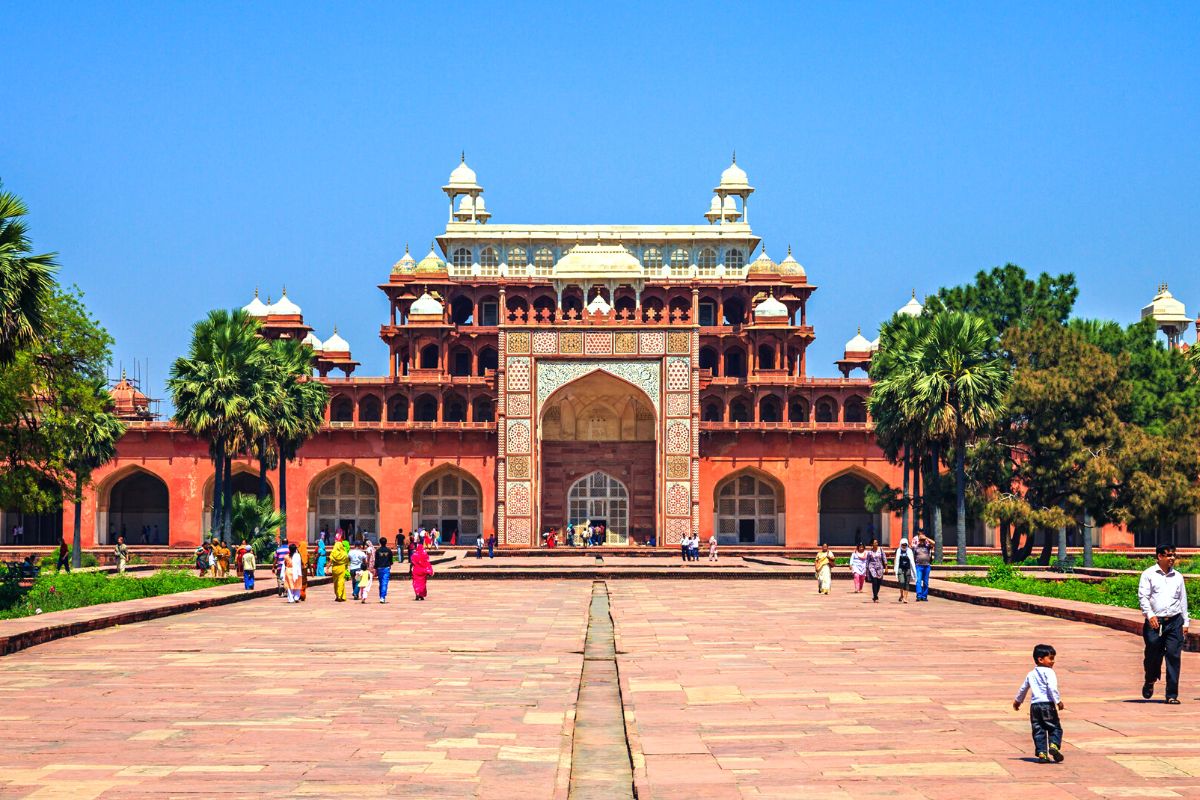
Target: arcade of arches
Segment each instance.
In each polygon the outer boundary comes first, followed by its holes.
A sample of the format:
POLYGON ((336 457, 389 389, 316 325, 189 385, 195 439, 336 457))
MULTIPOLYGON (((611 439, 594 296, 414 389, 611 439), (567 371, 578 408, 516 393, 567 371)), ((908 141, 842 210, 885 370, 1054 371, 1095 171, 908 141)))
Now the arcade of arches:
POLYGON ((167 485, 161 478, 140 469, 135 469, 113 483, 100 495, 101 501, 96 518, 98 543, 113 544, 118 536, 124 536, 128 544, 154 544, 165 545, 170 543, 170 497, 167 485))
POLYGON ((563 528, 569 523, 604 523, 610 532, 610 543, 648 543, 655 533, 656 417, 648 398, 625 381, 603 372, 593 372, 557 390, 544 404, 540 429, 541 518, 543 527, 563 528), (586 484, 579 483, 584 476, 591 476, 586 484))

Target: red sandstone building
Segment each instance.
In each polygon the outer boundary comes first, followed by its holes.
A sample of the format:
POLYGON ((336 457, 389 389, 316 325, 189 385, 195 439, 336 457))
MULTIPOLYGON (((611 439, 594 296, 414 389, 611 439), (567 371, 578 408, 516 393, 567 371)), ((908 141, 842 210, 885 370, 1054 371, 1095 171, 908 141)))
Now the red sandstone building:
MULTIPOLYGON (((724 544, 803 547, 873 536, 894 544, 899 520, 864 509, 865 485, 900 484, 899 470, 885 461, 873 438, 866 406, 869 382, 849 375, 868 364, 875 344, 858 335, 847 344, 838 380, 808 377, 805 351, 814 338, 806 308, 816 287, 791 253, 778 264, 768 257, 747 221, 752 188, 736 162, 723 172, 702 225, 633 226, 492 224, 476 175, 464 162, 454 169, 446 186, 450 219, 428 254, 418 262, 406 251, 382 285, 391 313, 379 333, 389 352, 388 375, 357 378, 349 344, 336 333, 322 342, 286 293, 274 304, 255 298, 245 309, 261 319, 265 336, 302 338, 314 348, 314 370, 331 391, 326 424, 287 469, 287 513, 292 537, 341 527, 385 534, 431 525, 465 544, 495 532, 501 547, 539 547, 541 531, 587 520, 606 523, 609 544, 675 546, 684 534, 716 535, 724 544)), ((84 505, 84 546, 107 545, 122 531, 133 544, 195 545, 209 527, 214 477, 207 444, 169 422, 152 419, 147 399, 124 379, 113 391, 129 427, 114 460, 99 471, 84 505)), ((235 489, 256 492, 258 473, 249 461, 235 466, 235 489)), ((62 521, 41 519, 38 538, 53 541, 62 521)), ((992 544, 981 528, 970 544, 992 544)), ((921 313, 915 297, 900 313, 921 313)))

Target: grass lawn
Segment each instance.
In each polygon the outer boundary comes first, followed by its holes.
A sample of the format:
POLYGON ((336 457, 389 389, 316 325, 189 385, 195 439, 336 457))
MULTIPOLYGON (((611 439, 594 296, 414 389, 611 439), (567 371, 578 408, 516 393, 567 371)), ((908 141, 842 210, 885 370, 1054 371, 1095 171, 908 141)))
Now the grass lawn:
MULTIPOLYGON (((962 576, 947 579, 954 582, 1033 595, 1135 609, 1139 607, 1137 598, 1138 576, 1124 575, 1105 579, 1099 582, 1089 583, 1075 580, 1049 581, 1027 576, 1007 566, 999 566, 991 568, 986 576, 962 576)), ((1190 616, 1200 615, 1200 581, 1190 579, 1187 583, 1190 616)))
POLYGON ((127 575, 108 575, 100 573, 72 573, 46 574, 36 579, 32 587, 23 588, 18 585, 14 575, 0 576, 0 619, 9 619, 34 615, 38 609, 45 613, 113 602, 178 593, 235 582, 237 578, 214 579, 197 577, 179 570, 164 570, 146 577, 135 577, 127 575))
MULTIPOLYGON (((1120 554, 1095 552, 1093 556, 1093 567, 1103 569, 1134 570, 1143 570, 1155 563, 1154 557, 1148 556, 1132 557, 1120 554)), ((999 566, 1004 563, 1000 555, 968 555, 968 565, 985 566, 999 566)), ((1186 573, 1200 573, 1200 558, 1179 559, 1176 564, 1176 570, 1186 573)), ((1037 559, 1032 557, 1014 566, 1037 566, 1037 559)), ((1082 555, 1072 554, 1075 567, 1082 567, 1082 555)), ((951 556, 942 563, 954 563, 954 558, 951 556)))

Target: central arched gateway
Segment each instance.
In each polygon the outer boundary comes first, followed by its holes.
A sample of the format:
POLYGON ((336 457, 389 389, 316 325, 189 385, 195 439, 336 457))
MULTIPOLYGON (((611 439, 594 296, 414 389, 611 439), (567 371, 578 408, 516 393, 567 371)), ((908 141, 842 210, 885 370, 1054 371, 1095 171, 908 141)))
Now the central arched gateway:
POLYGON ((638 388, 607 371, 594 371, 570 382, 553 392, 542 406, 538 437, 540 485, 540 514, 542 531, 588 521, 604 521, 609 531, 608 544, 648 543, 655 535, 657 462, 656 415, 649 397, 638 388))
POLYGON ((577 480, 568 491, 567 500, 569 522, 576 524, 589 522, 593 525, 603 524, 607 533, 605 544, 614 545, 624 545, 628 543, 628 516, 629 494, 624 484, 605 472, 597 470, 577 480))
POLYGON ((865 502, 865 489, 876 482, 863 474, 852 470, 833 477, 822 486, 819 493, 819 534, 821 543, 832 545, 852 545, 858 542, 869 543, 871 539, 878 538, 883 545, 890 544, 885 515, 868 511, 865 502))

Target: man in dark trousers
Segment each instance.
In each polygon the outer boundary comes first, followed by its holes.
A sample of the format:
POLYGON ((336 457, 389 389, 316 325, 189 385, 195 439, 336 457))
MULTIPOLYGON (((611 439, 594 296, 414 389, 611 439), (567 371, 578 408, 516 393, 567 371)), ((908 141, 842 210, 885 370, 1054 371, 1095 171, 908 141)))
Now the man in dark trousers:
POLYGON ((1163 543, 1156 547, 1156 564, 1143 572, 1139 581, 1138 593, 1139 605, 1146 618, 1143 628, 1144 648, 1144 683, 1142 689, 1142 698, 1149 699, 1153 696, 1154 686, 1161 676, 1164 657, 1166 662, 1165 703, 1179 705, 1178 690, 1183 643, 1189 626, 1188 603, 1183 575, 1174 569, 1176 554, 1174 545, 1163 543))
POLYGON ((493 532, 493 534, 489 536, 487 540, 488 554, 489 559, 493 559, 496 541, 496 536, 493 532))

